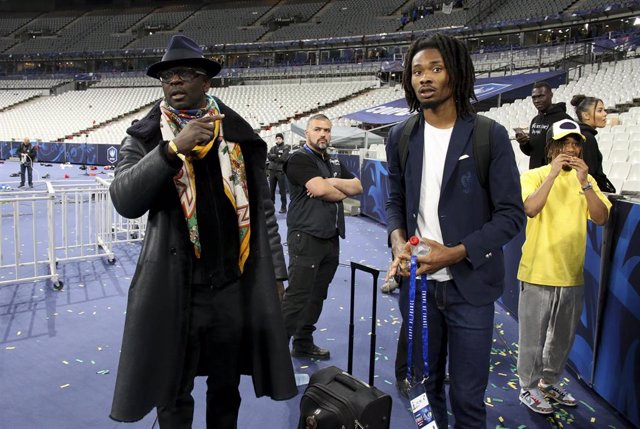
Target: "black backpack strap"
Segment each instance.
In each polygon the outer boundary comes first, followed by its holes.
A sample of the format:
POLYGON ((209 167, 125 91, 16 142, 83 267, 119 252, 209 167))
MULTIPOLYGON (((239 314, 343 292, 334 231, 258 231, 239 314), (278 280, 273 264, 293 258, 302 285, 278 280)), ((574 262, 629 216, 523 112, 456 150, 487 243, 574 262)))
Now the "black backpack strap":
POLYGON ((398 150, 400 162, 400 171, 403 176, 408 156, 409 144, 409 139, 411 134, 421 115, 419 111, 419 113, 412 116, 407 120, 403 128, 398 145, 398 150))
POLYGON ((492 119, 482 115, 476 115, 476 119, 474 124, 473 139, 473 143, 474 155, 479 182, 483 188, 486 188, 488 179, 491 156, 491 132, 495 121, 492 119))

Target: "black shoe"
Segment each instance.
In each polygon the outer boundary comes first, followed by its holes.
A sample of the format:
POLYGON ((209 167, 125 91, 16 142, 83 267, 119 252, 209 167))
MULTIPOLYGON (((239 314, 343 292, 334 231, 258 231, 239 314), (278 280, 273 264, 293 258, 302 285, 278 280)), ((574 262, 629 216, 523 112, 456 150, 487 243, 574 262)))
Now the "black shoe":
POLYGON ((296 357, 314 358, 320 360, 326 360, 330 359, 330 351, 326 349, 320 348, 314 344, 309 347, 297 347, 294 345, 291 352, 291 356, 296 357))
POLYGON ((33 184, 29 184, 29 187, 32 188, 33 188, 33 184))
POLYGON ((26 185, 22 184, 21 184, 17 187, 20 188, 22 188, 26 185))
POLYGON ((279 211, 279 213, 287 213, 287 211, 286 207, 282 207, 279 211))
POLYGON ((397 380, 396 383, 396 387, 401 396, 405 397, 403 398, 409 399, 409 394, 410 386, 409 382, 405 379, 401 379, 403 380, 397 380))

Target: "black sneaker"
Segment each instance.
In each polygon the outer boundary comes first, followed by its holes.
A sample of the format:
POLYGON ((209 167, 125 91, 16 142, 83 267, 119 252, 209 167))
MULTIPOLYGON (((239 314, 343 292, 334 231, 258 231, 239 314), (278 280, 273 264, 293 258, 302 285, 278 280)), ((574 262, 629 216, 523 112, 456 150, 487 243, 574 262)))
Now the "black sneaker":
POLYGON ((320 348, 314 344, 309 347, 302 347, 294 345, 291 352, 291 356, 296 357, 310 358, 314 358, 320 360, 326 360, 330 359, 330 351, 326 349, 320 348))

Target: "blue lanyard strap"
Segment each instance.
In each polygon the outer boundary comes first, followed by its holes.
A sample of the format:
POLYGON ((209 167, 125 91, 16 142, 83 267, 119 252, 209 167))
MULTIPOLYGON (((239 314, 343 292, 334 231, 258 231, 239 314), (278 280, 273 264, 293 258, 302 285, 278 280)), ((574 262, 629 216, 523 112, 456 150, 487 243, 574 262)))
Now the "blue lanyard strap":
MULTIPOLYGON (((407 380, 412 383, 413 349, 413 334, 415 314, 416 277, 417 265, 417 258, 414 254, 411 258, 409 289, 409 304, 407 334, 407 380)), ((422 333, 421 331, 422 343, 423 379, 427 379, 429 374, 428 359, 428 335, 427 312, 427 283, 426 274, 421 274, 421 301, 422 333)))

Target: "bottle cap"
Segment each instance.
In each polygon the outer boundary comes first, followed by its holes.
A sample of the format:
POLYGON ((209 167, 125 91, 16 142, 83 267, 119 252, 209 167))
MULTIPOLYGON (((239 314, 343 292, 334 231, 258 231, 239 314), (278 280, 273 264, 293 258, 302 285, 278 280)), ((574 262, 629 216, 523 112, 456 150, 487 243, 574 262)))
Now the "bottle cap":
POLYGON ((416 236, 415 235, 410 237, 409 242, 410 245, 415 246, 419 244, 420 243, 420 239, 416 236))

